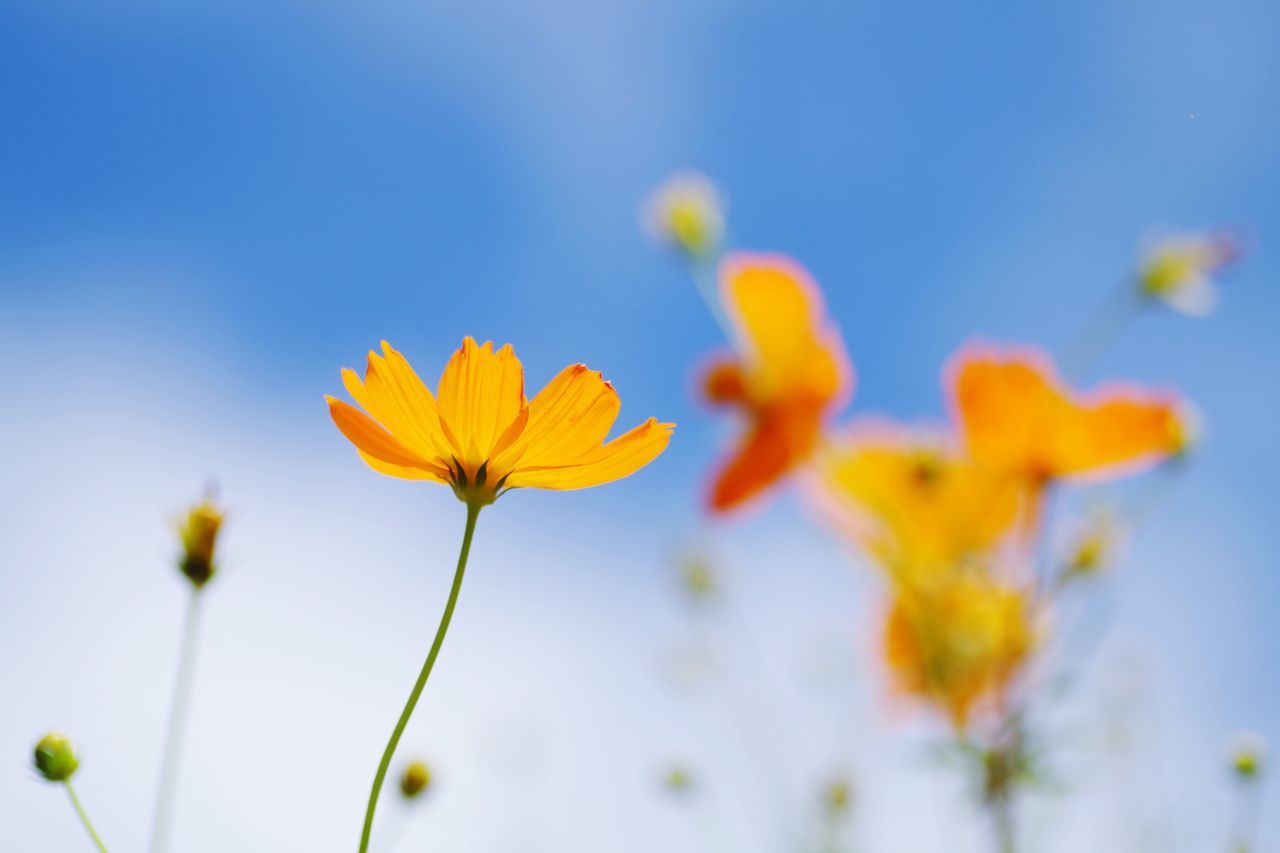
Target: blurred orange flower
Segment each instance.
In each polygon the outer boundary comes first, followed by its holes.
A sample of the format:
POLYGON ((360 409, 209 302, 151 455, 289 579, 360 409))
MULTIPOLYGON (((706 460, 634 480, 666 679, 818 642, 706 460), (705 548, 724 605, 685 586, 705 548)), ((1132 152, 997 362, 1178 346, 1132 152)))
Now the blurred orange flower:
POLYGON ((490 503, 505 490, 521 487, 565 490, 589 487, 623 478, 648 464, 666 448, 675 425, 652 419, 607 443, 603 443, 619 413, 620 401, 612 385, 580 363, 563 369, 531 402, 525 398, 523 368, 509 344, 495 352, 491 341, 481 346, 468 336, 446 366, 434 396, 402 355, 384 341, 381 355, 370 351, 364 382, 350 368, 341 371, 346 389, 363 410, 327 396, 332 419, 372 469, 389 476, 449 484, 463 502, 490 503))
POLYGON ((1179 402, 1171 395, 1157 394, 1124 384, 1104 388, 1083 396, 1066 389, 1048 356, 1032 349, 1002 350, 972 344, 953 357, 947 371, 955 422, 972 459, 990 470, 1015 476, 1032 485, 1064 477, 1109 477, 1138 469, 1181 451, 1186 446, 1187 432, 1179 402))
POLYGON ((801 265, 783 256, 734 254, 721 265, 722 298, 733 327, 735 355, 715 360, 704 377, 704 394, 711 403, 741 409, 749 425, 736 450, 715 475, 709 501, 713 511, 724 512, 756 498, 810 457, 818 442, 827 416, 848 401, 853 385, 853 370, 838 332, 825 316, 821 293, 801 265))
POLYGON ((995 548, 1012 526, 1019 512, 1021 490, 1008 477, 997 475, 961 456, 948 436, 932 431, 911 430, 897 425, 867 423, 832 441, 819 457, 822 490, 837 524, 851 535, 900 582, 927 583, 959 565, 981 559, 995 548))
POLYGON ((1036 644, 1035 610, 1028 594, 1019 588, 996 581, 985 573, 954 572, 946 584, 925 591, 901 589, 891 605, 884 626, 884 655, 897 687, 907 693, 924 699, 943 710, 958 729, 966 728, 976 711, 985 704, 997 710, 1006 704, 1010 687, 1036 644))

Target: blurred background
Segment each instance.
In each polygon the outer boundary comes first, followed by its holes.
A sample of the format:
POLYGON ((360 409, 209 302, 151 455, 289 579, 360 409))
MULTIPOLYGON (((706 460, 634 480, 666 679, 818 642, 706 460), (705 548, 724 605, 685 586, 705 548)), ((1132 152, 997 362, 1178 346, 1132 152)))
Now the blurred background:
MULTIPOLYGON (((516 344, 533 390, 574 360, 602 369, 621 391, 626 426, 652 415, 681 424, 669 451, 636 477, 589 493, 512 493, 482 517, 458 618, 399 756, 423 755, 436 772, 429 798, 411 813, 389 799, 378 825, 409 851, 808 850, 829 779, 853 780, 849 849, 969 851, 985 843, 965 786, 929 757, 937 726, 888 698, 874 651, 879 605, 870 576, 787 495, 744 518, 704 525, 703 479, 729 431, 691 396, 695 366, 722 341, 678 262, 648 241, 637 223, 642 199, 673 169, 699 167, 725 190, 733 245, 792 253, 821 281, 860 373, 852 412, 940 418, 939 365, 970 335, 1059 346, 1131 268, 1151 229, 1234 225, 1249 235, 1248 256, 1226 283, 1222 310, 1205 322, 1163 313, 1142 319, 1098 372, 1182 389, 1205 413, 1207 439, 1187 477, 1140 532, 1104 595, 1113 621, 1062 749, 1060 791, 1037 796, 1026 819, 1035 850, 1223 850, 1231 805, 1223 751, 1230 731, 1251 727, 1280 742, 1278 481, 1280 230, 1280 6, 1270 0, 965 5, 777 2, 179 3, 7 2, 0 8, 0 351, 8 372, 0 456, 0 850, 89 849, 65 802, 29 769, 31 744, 50 727, 68 731, 81 750, 78 790, 113 850, 144 847, 185 597, 172 521, 214 479, 229 510, 222 574, 210 585, 174 830, 175 851, 353 849, 375 761, 429 643, 449 582, 464 512, 449 491, 373 476, 330 422, 321 398, 384 337, 432 381, 464 334, 516 344), (709 617, 688 612, 675 564, 695 544, 717 562, 727 600, 709 617), (676 796, 662 782, 673 766, 687 768, 694 788, 676 796)), ((1280 843, 1280 800, 1268 791, 1261 850, 1280 843)))

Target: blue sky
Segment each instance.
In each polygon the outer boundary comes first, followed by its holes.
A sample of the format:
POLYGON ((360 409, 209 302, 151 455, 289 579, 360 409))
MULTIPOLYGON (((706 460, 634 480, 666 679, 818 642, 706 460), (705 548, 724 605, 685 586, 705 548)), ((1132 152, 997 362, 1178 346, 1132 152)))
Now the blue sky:
MULTIPOLYGON (((1139 243, 1154 229, 1233 225, 1249 236, 1249 255, 1228 280, 1222 310, 1207 322, 1153 314, 1134 327, 1100 372, 1181 388, 1205 411, 1209 429, 1202 457, 1138 539, 1111 592, 1121 611, 1111 656, 1142 659, 1151 685, 1154 751, 1203 786, 1152 797, 1155 813, 1194 799, 1210 827, 1223 810, 1213 769, 1226 731, 1257 726, 1280 742, 1280 686, 1272 675, 1277 641, 1276 449, 1280 206, 1280 7, 1269 1, 1004 4, 848 3, 509 3, 40 3, 12 0, 0 12, 0 348, 12 375, 4 447, 7 556, 0 550, 0 588, 14 615, 0 632, 8 694, 23 696, 18 730, 0 733, 5 755, 19 756, 56 710, 85 701, 41 666, 103 672, 69 630, 41 654, 30 638, 49 595, 70 593, 75 625, 111 637, 120 613, 92 605, 106 594, 142 617, 99 651, 135 693, 96 680, 99 716, 69 711, 107 761, 129 762, 111 732, 148 733, 160 717, 171 662, 154 637, 176 635, 177 595, 130 551, 133 542, 164 572, 168 514, 214 474, 239 510, 238 577, 227 578, 223 630, 271 644, 278 612, 299 636, 331 638, 335 669, 315 669, 310 688, 251 669, 268 696, 328 702, 316 738, 341 722, 374 730, 314 772, 354 767, 326 810, 339 833, 431 621, 444 576, 419 570, 426 538, 454 541, 453 498, 368 476, 329 424, 319 398, 338 389, 337 370, 386 337, 432 375, 464 334, 514 342, 535 387, 572 360, 602 368, 623 393, 625 422, 655 415, 681 423, 670 452, 639 477, 589 495, 520 495, 494 513, 495 537, 523 543, 555 582, 497 570, 514 588, 480 587, 470 608, 511 607, 547 636, 542 654, 583 649, 580 622, 619 632, 617 657, 563 665, 563 682, 586 694, 584 671, 654 692, 644 658, 672 627, 661 564, 692 527, 702 475, 726 433, 688 395, 693 369, 718 333, 676 263, 646 241, 636 221, 642 198, 670 170, 694 165, 724 187, 734 245, 795 254, 822 283, 860 372, 854 411, 938 418, 940 362, 971 334, 1058 346, 1131 267, 1139 243), (66 516, 87 520, 129 579, 82 575, 92 542, 63 532, 66 516), (326 558, 309 611, 292 598, 312 552, 363 559, 366 546, 386 565, 358 570, 326 558), (405 660, 365 673, 353 648, 377 655, 393 630, 406 642, 405 660), (355 678, 377 692, 365 705, 340 686, 355 678), (126 714, 132 698, 154 700, 153 716, 126 714), (405 628, 386 627, 385 608, 404 608, 405 628), (642 601, 625 630, 613 616, 642 601), (417 625, 406 603, 423 600, 417 625), (303 540, 285 549, 281 529, 303 540)), ((793 604, 761 641, 777 653, 819 612, 835 637, 875 611, 872 595, 788 501, 714 536, 741 574, 748 622, 776 600, 793 604), (767 560, 791 564, 798 553, 823 564, 780 579, 767 560)), ((623 739, 638 766, 687 735, 678 713, 651 696, 626 713, 663 720, 651 744, 591 719, 603 750, 623 739)), ((459 679, 496 708, 527 702, 553 730, 572 717, 557 697, 503 670, 513 693, 459 679)), ((202 682, 226 701, 230 731, 251 733, 256 723, 237 703, 237 668, 262 652, 224 638, 227 657, 202 682)), ((115 836, 140 842, 151 765, 142 760, 117 779, 115 836)), ((222 839, 190 829, 184 850, 220 850, 261 830, 251 804, 223 796, 222 839)), ((63 827, 62 805, 23 775, 15 756, 0 791, 63 827)), ((475 631, 453 639, 479 670, 509 658, 475 631)), ((40 848, 36 828, 2 821, 0 842, 35 850, 40 848)), ((188 776, 215 775, 220 749, 194 747, 188 776)), ((865 830, 874 850, 892 835, 888 816, 865 830)), ((583 835, 549 833, 553 850, 584 846, 583 835)), ((898 753, 860 765, 896 773, 898 753)), ((443 726, 470 712, 456 707, 430 719, 443 726)), ((883 815, 910 812, 885 793, 883 815)))

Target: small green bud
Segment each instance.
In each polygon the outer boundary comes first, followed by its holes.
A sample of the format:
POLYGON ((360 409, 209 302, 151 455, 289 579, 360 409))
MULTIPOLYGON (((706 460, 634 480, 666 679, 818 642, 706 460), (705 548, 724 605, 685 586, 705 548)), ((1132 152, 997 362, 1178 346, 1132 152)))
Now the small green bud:
POLYGON ((681 561, 679 567, 681 587, 687 599, 696 603, 708 602, 716 598, 720 591, 719 579, 712 564, 704 556, 694 555, 681 561))
POLYGON ((687 770, 680 766, 672 766, 667 772, 663 780, 664 786, 670 793, 677 795, 687 794, 693 786, 693 779, 687 770))
POLYGON ((34 750, 34 766, 45 779, 52 782, 65 782, 77 771, 78 762, 68 738, 61 733, 49 733, 38 742, 34 750))
POLYGON ((1240 732, 1233 737, 1229 751, 1229 762, 1231 770, 1239 781, 1249 782, 1260 776, 1264 772, 1266 753, 1266 745, 1262 736, 1254 732, 1240 732))
POLYGON ((412 800, 424 793, 430 787, 432 776, 430 769, 423 761, 418 760, 412 762, 407 765, 401 775, 400 782, 400 789, 403 796, 407 799, 412 800))
POLYGON ((826 813, 833 818, 846 814, 850 809, 852 802, 852 787, 846 779, 834 779, 825 787, 823 800, 826 813))

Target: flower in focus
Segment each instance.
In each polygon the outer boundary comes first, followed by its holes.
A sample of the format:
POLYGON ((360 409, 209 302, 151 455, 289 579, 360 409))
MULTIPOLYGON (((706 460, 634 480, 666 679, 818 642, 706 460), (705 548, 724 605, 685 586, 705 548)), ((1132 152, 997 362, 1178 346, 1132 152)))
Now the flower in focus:
POLYGON ((215 553, 218 537, 226 516, 210 496, 191 508, 179 523, 178 530, 182 547, 179 568, 197 589, 203 587, 213 576, 216 570, 215 553))
POLYGON ((1146 255, 1140 265, 1138 280, 1142 295, 1161 300, 1182 313, 1193 316, 1202 316, 1212 312, 1217 302, 1217 289, 1213 276, 1238 258, 1241 252, 1238 241, 1225 233, 1195 233, 1171 237, 1157 243, 1146 255))
POLYGON ((1232 738, 1229 748, 1228 757, 1231 770, 1237 779, 1246 782, 1253 780, 1262 774, 1266 759, 1266 741, 1256 732, 1246 731, 1236 733, 1232 738))
POLYGON ((67 737, 59 733, 49 733, 38 742, 34 750, 33 762, 36 769, 44 779, 53 782, 62 782, 67 780, 78 770, 78 760, 67 737))
POLYGON ((740 409, 749 425, 736 450, 715 476, 710 497, 711 509, 722 513, 756 498, 809 458, 818 443, 827 417, 849 400, 854 374, 839 334, 825 317, 821 293, 801 266, 785 257, 735 254, 721 265, 723 300, 734 330, 736 354, 713 361, 703 380, 704 395, 712 404, 740 409))
POLYGON ((946 583, 923 591, 901 589, 890 609, 884 628, 884 653, 895 682, 902 691, 924 699, 943 710, 958 729, 964 729, 980 705, 1003 706, 1010 685, 1035 645, 1032 602, 1024 591, 978 572, 955 572, 946 583))
POLYGON ((417 798, 429 788, 432 778, 431 772, 427 764, 417 759, 405 766, 400 779, 400 790, 403 797, 409 800, 417 798))
POLYGON ((851 535, 898 580, 913 583, 926 582, 989 553, 1000 542, 1019 514, 1021 491, 1015 483, 963 458, 944 436, 887 425, 868 425, 831 442, 820 456, 819 467, 824 494, 837 524, 851 535))
POLYGON ((994 471, 1010 475, 1030 484, 1041 484, 1057 478, 1112 476, 1149 465, 1183 450, 1187 442, 1183 408, 1175 398, 1121 385, 1104 388, 1088 395, 1078 395, 1064 386, 1048 357, 1035 350, 1000 351, 984 346, 968 346, 953 358, 948 370, 951 399, 957 426, 972 460, 994 471))
POLYGON ((651 419, 609 442, 604 442, 620 411, 620 400, 612 385, 580 363, 565 368, 531 400, 525 399, 523 367, 508 344, 495 352, 491 342, 481 346, 468 336, 447 364, 434 396, 402 355, 384 341, 382 355, 370 351, 364 381, 348 368, 342 371, 345 386, 360 408, 326 396, 333 420, 371 469, 392 477, 449 484, 461 501, 478 505, 490 504, 503 491, 521 487, 568 490, 590 487, 624 478, 648 464, 667 447, 674 425, 651 419))
POLYGON ((723 203, 715 186, 704 174, 693 171, 683 171, 670 176, 646 201, 642 215, 642 222, 648 232, 660 242, 674 246, 694 258, 703 258, 713 255, 721 243, 724 231, 723 203))

